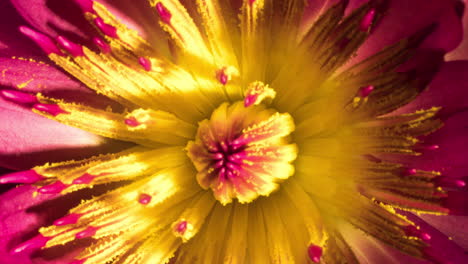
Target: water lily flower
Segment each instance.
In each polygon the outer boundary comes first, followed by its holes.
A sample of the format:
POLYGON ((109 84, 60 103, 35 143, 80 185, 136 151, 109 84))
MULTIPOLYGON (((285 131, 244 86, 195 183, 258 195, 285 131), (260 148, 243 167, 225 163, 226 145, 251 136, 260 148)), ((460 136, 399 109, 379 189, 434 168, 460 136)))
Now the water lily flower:
POLYGON ((462 43, 464 2, 459 0, 206 0, 96 1, 13 0, 1 2, 0 65, 1 154, 3 192, 0 196, 0 263, 146 264, 171 263, 468 263, 467 180, 467 83, 468 69, 466 41, 462 43))

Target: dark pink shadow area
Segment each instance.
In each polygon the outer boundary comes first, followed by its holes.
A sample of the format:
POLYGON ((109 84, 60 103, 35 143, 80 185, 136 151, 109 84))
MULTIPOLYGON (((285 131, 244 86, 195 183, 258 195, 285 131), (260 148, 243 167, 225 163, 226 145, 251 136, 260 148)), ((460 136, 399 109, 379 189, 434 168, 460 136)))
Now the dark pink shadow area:
POLYGON ((88 158, 100 154, 115 153, 133 146, 131 143, 118 141, 113 141, 106 145, 87 147, 63 149, 57 149, 51 150, 17 154, 17 155, 12 154, 10 155, 0 154, 0 166, 13 170, 25 170, 35 166, 41 165, 50 162, 57 162, 75 159, 76 160, 88 158))

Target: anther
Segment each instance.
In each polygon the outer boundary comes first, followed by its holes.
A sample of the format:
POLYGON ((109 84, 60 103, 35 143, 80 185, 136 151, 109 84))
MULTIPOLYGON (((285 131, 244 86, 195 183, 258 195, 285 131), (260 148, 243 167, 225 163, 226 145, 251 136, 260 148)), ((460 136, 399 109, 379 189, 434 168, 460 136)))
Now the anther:
POLYGON ((321 259, 323 252, 322 248, 319 246, 312 244, 308 247, 308 255, 311 260, 316 263, 319 263, 321 259))
POLYGON ((70 214, 54 221, 53 224, 53 225, 58 226, 62 226, 66 225, 75 224, 78 222, 79 218, 81 218, 82 214, 70 214))
POLYGON ((146 205, 150 203, 152 198, 152 196, 148 194, 143 193, 142 195, 141 193, 138 199, 138 202, 141 204, 146 205))
POLYGON ((373 8, 367 12, 364 16, 360 23, 359 29, 363 32, 367 32, 372 24, 374 20, 376 14, 376 10, 373 8))
POLYGON ((47 53, 47 55, 54 54, 63 55, 63 54, 53 41, 47 36, 24 26, 20 26, 19 29, 21 33, 22 33, 31 39, 38 45, 40 46, 43 51, 47 53))
POLYGON ((83 48, 82 46, 72 42, 62 36, 58 36, 57 39, 56 39, 60 46, 68 52, 74 57, 84 56, 83 48))
POLYGON ((216 71, 216 79, 223 85, 228 85, 226 84, 234 78, 232 77, 235 77, 239 75, 239 74, 238 70, 235 67, 231 66, 227 66, 221 68, 216 71))
POLYGON ((169 24, 170 24, 170 22, 172 15, 168 9, 160 2, 158 2, 155 7, 160 17, 160 18, 164 23, 169 24))
POLYGON ((93 39, 93 43, 100 49, 102 53, 106 54, 111 52, 111 48, 110 47, 105 41, 98 37, 94 37, 93 39))
POLYGON ((58 105, 54 104, 44 104, 38 103, 40 104, 35 104, 33 105, 33 109, 43 112, 50 114, 48 115, 56 116, 60 114, 64 114, 68 113, 68 112, 60 108, 58 105))
POLYGON ((248 107, 252 105, 257 105, 261 103, 264 99, 269 98, 273 99, 276 95, 276 92, 267 85, 266 85, 261 82, 254 82, 249 85, 249 86, 245 93, 244 104, 245 107, 248 107))
POLYGON ((93 6, 94 1, 90 0, 75 0, 76 4, 81 8, 83 12, 91 13, 95 13, 95 9, 94 11, 93 6))
POLYGON ((151 62, 150 60, 144 57, 140 57, 138 60, 139 64, 147 71, 151 71, 152 67, 151 62))
POLYGON ((227 84, 229 80, 229 76, 226 74, 225 70, 220 70, 217 75, 219 81, 222 85, 226 85, 227 84))
POLYGON ((32 104, 39 103, 39 102, 36 96, 31 94, 13 90, 2 90, 1 92, 0 90, 0 95, 4 98, 15 103, 22 104, 32 104))
POLYGON ((56 194, 61 192, 68 187, 68 186, 60 181, 57 181, 53 183, 42 187, 38 189, 38 192, 44 194, 56 194))
POLYGON ((441 187, 458 188, 462 188, 466 186, 466 183, 463 179, 450 177, 439 176, 439 177, 434 178, 434 182, 437 186, 441 187))
POLYGON ((86 173, 81 176, 73 180, 72 184, 90 184, 95 178, 95 176, 87 173, 86 173))
POLYGON ((178 223, 175 227, 175 231, 180 234, 182 235, 186 232, 188 223, 187 221, 182 221, 178 223))
POLYGON ((45 178, 32 169, 31 170, 16 172, 7 174, 0 177, 0 184, 16 183, 31 184, 39 181, 45 178))
POLYGON ((125 124, 131 127, 136 127, 142 124, 139 122, 138 121, 135 117, 128 117, 130 118, 126 118, 124 121, 125 124))
POLYGON ((404 231, 407 236, 410 236, 417 237, 425 241, 429 241, 431 238, 430 234, 426 233, 414 226, 410 225, 405 227, 404 226, 404 231))
POLYGON ((399 168, 399 173, 403 176, 411 176, 417 174, 417 170, 414 168, 401 168, 400 170, 399 168))
POLYGON ((17 254, 23 252, 32 250, 39 249, 45 246, 47 242, 51 239, 50 237, 46 237, 40 234, 33 238, 29 240, 22 243, 13 249, 12 249, 11 253, 13 254, 17 254))
POLYGON ((113 26, 105 23, 102 18, 98 17, 94 19, 94 24, 95 22, 96 27, 98 27, 103 34, 113 38, 118 38, 117 29, 113 26))
POLYGON ((375 87, 371 85, 369 85, 367 86, 361 87, 359 90, 358 95, 362 98, 366 98, 374 91, 375 87))
POLYGON ((432 151, 436 150, 440 148, 439 145, 435 144, 429 145, 420 144, 417 144, 414 148, 414 150, 419 151, 432 151))
POLYGON ((78 232, 75 236, 76 239, 80 239, 94 236, 99 228, 90 226, 84 230, 80 232, 78 232))

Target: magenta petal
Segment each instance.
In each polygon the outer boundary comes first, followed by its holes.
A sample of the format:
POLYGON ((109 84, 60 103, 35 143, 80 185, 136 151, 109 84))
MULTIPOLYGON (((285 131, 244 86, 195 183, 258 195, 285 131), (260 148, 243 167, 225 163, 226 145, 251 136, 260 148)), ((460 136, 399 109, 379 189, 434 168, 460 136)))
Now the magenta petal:
MULTIPOLYGON (((428 243, 431 249, 432 254, 436 256, 437 263, 468 263, 468 256, 466 253, 467 248, 463 248, 441 232, 440 231, 413 214, 409 213, 403 213, 409 220, 413 222, 431 235, 431 239, 428 243)), ((435 217, 439 217, 443 219, 445 216, 433 216, 435 217)))
POLYGON ((53 37, 64 32, 73 33, 82 37, 86 36, 84 32, 89 31, 90 27, 86 22, 78 5, 71 1, 43 0, 11 0, 17 11, 28 23, 38 30, 53 37), (70 10, 77 10, 74 12, 70 10), (62 14, 68 14, 65 16, 62 14))
POLYGON ((98 95, 88 88, 79 82, 73 79, 57 68, 44 62, 39 61, 0 57, 0 69, 2 69, 2 73, 0 76, 0 85, 13 87, 19 89, 23 92, 30 92, 35 93, 40 92, 47 96, 63 99, 67 101, 72 101, 82 103, 96 107, 105 108, 110 105, 115 109, 119 109, 119 105, 102 95, 98 95))
POLYGON ((310 29, 310 28, 319 16, 325 12, 329 7, 333 5, 337 1, 325 0, 309 0, 308 3, 307 7, 305 10, 302 18, 301 27, 300 31, 303 33, 310 29))
MULTIPOLYGON (((385 47, 422 29, 436 22, 438 26, 434 33, 424 42, 422 46, 427 49, 450 51, 458 45, 462 38, 462 29, 461 20, 457 14, 454 7, 453 1, 439 0, 393 0, 389 2, 388 11, 364 45, 358 50, 358 56, 352 60, 351 64, 363 59, 385 47)), ((361 4, 368 1, 358 0, 351 0, 347 12, 349 12, 361 4)))
POLYGON ((11 264, 16 263, 27 264, 32 263, 28 255, 21 254, 13 256, 8 253, 13 247, 26 240, 34 236, 34 232, 38 226, 44 224, 44 217, 36 214, 28 213, 26 209, 54 197, 53 195, 43 195, 33 198, 32 194, 36 188, 31 186, 26 185, 11 190, 4 194, 0 195, 1 202, 0 205, 0 263, 11 264), (21 222, 17 220, 21 218, 21 222))
POLYGON ((61 248, 57 250, 47 250, 40 252, 23 252, 13 255, 9 254, 11 250, 24 242, 37 236, 37 228, 51 224, 57 214, 62 214, 66 212, 68 206, 79 203, 81 197, 68 197, 68 203, 63 200, 56 200, 58 195, 50 195, 44 194, 33 196, 33 192, 38 188, 28 185, 24 185, 13 189, 5 193, 0 195, 0 263, 5 264, 62 264, 69 263, 82 249, 83 244, 72 243, 69 247, 61 248))
POLYGON ((96 147, 103 143, 103 138, 90 134, 79 129, 70 127, 54 121, 47 119, 32 112, 28 108, 23 108, 13 103, 0 99, 0 118, 2 121, 2 126, 0 126, 0 133, 2 136, 0 142, 0 165, 12 168, 26 168, 31 165, 27 160, 21 160, 21 155, 39 152, 50 151, 56 149, 68 149, 88 147, 96 147), (10 164, 16 158, 18 164, 10 164))
POLYGON ((386 160, 405 164, 409 167, 432 171, 432 170, 441 172, 442 176, 447 177, 454 177, 454 179, 463 178, 467 176, 468 166, 466 159, 468 155, 468 139, 466 136, 468 133, 468 112, 461 112, 446 119, 443 127, 437 131, 423 139, 425 145, 430 145, 437 144, 439 148, 435 150, 429 150, 423 151, 423 154, 419 156, 405 156, 385 155, 386 160))
POLYGON ((2 25, 2 29, 0 31, 0 55, 9 56, 20 56, 27 57, 36 55, 41 53, 39 48, 32 41, 28 41, 26 37, 18 31, 19 26, 27 24, 27 22, 19 16, 17 12, 9 1, 0 1, 0 25, 2 25))
POLYGON ((465 4, 464 4, 460 4, 465 0, 457 0, 458 2, 458 9, 463 18, 464 38, 460 45, 453 51, 448 54, 447 54, 446 58, 449 60, 463 60, 468 59, 468 12, 467 12, 465 4), (460 11, 464 9, 464 13, 460 11), (462 5, 465 7, 463 8, 462 9, 462 5))
POLYGON ((466 250, 468 250, 468 216, 456 216, 450 215, 444 216, 424 215, 419 216, 425 221, 436 228, 447 236, 452 238, 455 243, 456 243, 466 250))
POLYGON ((468 100, 466 99, 468 95, 468 61, 451 61, 443 64, 427 89, 422 93, 413 101, 409 104, 400 109, 395 113, 407 113, 421 109, 437 106, 443 107, 441 115, 446 116, 466 108, 468 107, 468 100))
POLYGON ((384 264, 391 263, 426 264, 431 264, 427 261, 418 259, 407 255, 371 236, 365 234, 361 231, 355 228, 350 228, 343 233, 345 239, 350 246, 353 250, 360 263, 380 263, 384 264))
POLYGON ((36 62, 27 60, 10 58, 0 58, 0 66, 3 71, 2 75, 0 77, 0 85, 15 87, 28 91, 33 91, 38 92, 46 89, 49 90, 62 89, 66 87, 70 90, 90 91, 78 83, 56 68, 43 62, 39 61, 36 62))

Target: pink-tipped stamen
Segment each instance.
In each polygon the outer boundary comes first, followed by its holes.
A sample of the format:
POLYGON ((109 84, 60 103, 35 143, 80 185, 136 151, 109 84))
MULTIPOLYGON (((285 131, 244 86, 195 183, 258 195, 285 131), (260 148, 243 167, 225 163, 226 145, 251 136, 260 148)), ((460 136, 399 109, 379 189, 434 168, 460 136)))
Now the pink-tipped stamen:
POLYGON ((80 239, 94 236, 99 228, 98 227, 94 227, 90 226, 84 230, 80 232, 78 232, 75 236, 76 239, 80 239))
POLYGON ((135 117, 129 117, 124 120, 124 123, 128 126, 132 127, 136 127, 142 124, 139 122, 138 121, 135 117))
POLYGON ((170 24, 172 15, 168 9, 160 2, 158 2, 155 7, 156 7, 157 12, 160 17, 161 21, 162 21, 167 24, 170 24))
POLYGON ((76 224, 80 218, 81 218, 82 214, 70 214, 54 221, 53 224, 53 225, 57 226, 61 226, 73 224, 76 224))
POLYGON ((408 227, 407 225, 404 229, 406 235, 409 236, 417 237, 425 241, 429 241, 431 238, 430 234, 426 233, 414 226, 410 225, 408 227))
POLYGON ((91 13, 95 13, 93 6, 94 1, 90 0, 74 0, 79 7, 81 8, 83 12, 91 13))
POLYGON ((81 176, 77 178, 72 181, 73 184, 89 184, 96 178, 94 177, 96 176, 86 173, 81 176))
POLYGON ((359 30, 363 32, 367 32, 372 24, 374 20, 376 14, 376 10, 373 8, 367 12, 363 18, 360 23, 359 30))
POLYGON ((365 86, 360 88, 358 93, 361 98, 367 98, 375 89, 375 87, 371 85, 367 85, 369 86, 365 86))
POLYGON ((217 76, 218 80, 222 85, 226 85, 227 84, 229 80, 229 76, 226 73, 225 69, 221 69, 223 70, 219 70, 217 76))
POLYGON ((102 18, 98 17, 94 19, 94 22, 95 24, 103 34, 108 36, 112 38, 118 38, 117 30, 118 29, 113 26, 105 23, 102 18))
POLYGON ((60 181, 57 181, 53 183, 42 187, 38 189, 38 192, 44 194, 57 194, 61 192, 69 186, 65 184, 60 181))
POLYGON ((31 94, 19 91, 13 90, 0 90, 0 95, 4 98, 15 103, 22 104, 32 104, 39 103, 39 102, 36 96, 31 94))
POLYGON ((39 174, 35 171, 31 169, 32 170, 29 170, 17 172, 7 174, 0 177, 0 184, 19 183, 26 184, 30 184, 35 183, 45 178, 45 177, 39 174))
POLYGON ((182 235, 186 232, 188 224, 188 222, 186 221, 180 221, 182 222, 178 223, 175 229, 176 232, 182 235))
POLYGON ((244 107, 248 107, 252 105, 257 101, 259 94, 249 94, 251 95, 247 95, 244 100, 244 107))
POLYGON ((432 151, 437 150, 441 147, 440 146, 436 144, 428 145, 420 144, 416 146, 415 145, 415 150, 418 151, 432 151))
POLYGON ((62 36, 58 36, 57 39, 56 39, 61 48, 62 48, 72 55, 74 57, 86 56, 85 55, 83 51, 83 47, 82 46, 75 43, 62 36))
POLYGON ((44 104, 38 103, 40 104, 35 104, 33 105, 33 109, 43 112, 50 114, 48 115, 56 116, 60 114, 64 114, 69 113, 59 107, 58 105, 54 104, 44 104))
POLYGON ((63 55, 63 54, 53 41, 47 36, 24 26, 20 26, 19 28, 20 32, 27 36, 28 37, 41 47, 41 48, 47 55, 54 54, 63 55))
POLYGON ((111 52, 111 48, 105 41, 98 37, 94 37, 93 39, 93 43, 100 49, 102 53, 107 54, 111 52))
POLYGON ((458 188, 462 188, 466 187, 466 183, 463 179, 448 177, 447 177, 442 176, 434 178, 434 180, 435 184, 440 187, 458 188))
POLYGON ((141 204, 146 205, 150 203, 152 198, 152 196, 148 194, 141 194, 138 199, 138 202, 141 204))
POLYGON ((37 249, 44 247, 51 238, 50 237, 46 237, 41 234, 29 240, 22 243, 13 249, 12 249, 11 253, 13 254, 17 254, 23 252, 29 251, 37 249))
POLYGON ((323 252, 322 248, 319 246, 311 244, 308 248, 308 255, 311 261, 315 263, 319 263, 321 259, 323 252))
POLYGON ((412 176, 416 174, 417 174, 417 170, 414 168, 402 168, 399 170, 401 175, 404 176, 412 176))
POLYGON ((152 67, 151 61, 148 59, 144 57, 140 57, 138 60, 139 64, 147 71, 151 71, 152 67))

